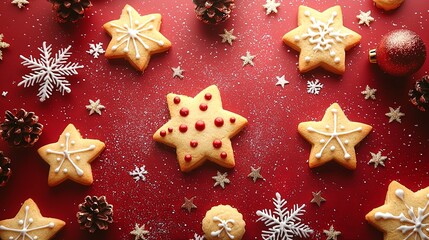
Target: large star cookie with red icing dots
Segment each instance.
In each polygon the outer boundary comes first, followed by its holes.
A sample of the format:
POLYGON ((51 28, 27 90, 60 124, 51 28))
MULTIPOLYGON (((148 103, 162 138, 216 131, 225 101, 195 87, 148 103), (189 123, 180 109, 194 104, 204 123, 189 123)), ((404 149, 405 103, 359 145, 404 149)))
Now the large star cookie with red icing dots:
POLYGON ((83 139, 81 135, 73 124, 69 124, 64 130, 59 138, 58 142, 49 144, 42 147, 38 150, 39 155, 50 165, 48 180, 48 186, 55 186, 61 183, 67 179, 70 179, 78 183, 85 185, 91 185, 93 182, 93 177, 90 163, 104 150, 105 144, 99 140, 91 139, 83 139))
POLYGON ((343 74, 345 70, 345 51, 358 44, 361 38, 359 34, 343 26, 341 6, 335 6, 328 9, 321 13, 311 8, 304 6, 300 6, 298 14, 298 27, 285 34, 283 38, 284 43, 296 50, 300 51, 299 60, 299 68, 300 72, 306 72, 320 66, 331 72, 338 74, 343 74))
POLYGON ((247 123, 247 120, 241 116, 223 109, 219 90, 215 84, 201 91, 195 98, 171 93, 166 96, 171 118, 167 123, 157 130, 153 137, 154 140, 176 148, 177 157, 181 171, 188 172, 203 164, 206 159, 226 168, 231 168, 235 166, 235 162, 230 138, 237 134, 247 123))
POLYGON ((312 144, 309 160, 309 166, 312 168, 320 166, 332 160, 333 160, 345 167, 352 170, 356 168, 356 157, 354 148, 361 140, 367 136, 372 129, 373 128, 369 125, 357 122, 353 122, 349 121, 340 107, 337 103, 333 103, 326 111, 322 121, 317 122, 315 121, 303 122, 298 125, 298 131, 304 138, 312 144))
POLYGON ((379 230, 384 232, 384 240, 425 239, 429 239, 429 187, 414 192, 394 180, 389 185, 384 204, 370 211, 365 217, 368 222, 379 230))
POLYGON ((161 24, 161 14, 152 14, 141 16, 139 14, 135 9, 126 4, 121 13, 120 19, 111 21, 103 25, 104 28, 112 38, 105 52, 105 56, 110 59, 121 58, 125 58, 137 69, 141 71, 145 70, 150 60, 151 55, 157 53, 167 51, 171 46, 171 42, 159 32, 161 24))
POLYGON ((17 215, 13 218, 0 221, 0 239, 14 239, 12 240, 20 239, 18 240, 25 239, 37 239, 44 240, 51 239, 58 231, 64 227, 65 222, 61 220, 53 218, 47 218, 42 216, 38 207, 34 201, 30 198, 24 202, 17 215))

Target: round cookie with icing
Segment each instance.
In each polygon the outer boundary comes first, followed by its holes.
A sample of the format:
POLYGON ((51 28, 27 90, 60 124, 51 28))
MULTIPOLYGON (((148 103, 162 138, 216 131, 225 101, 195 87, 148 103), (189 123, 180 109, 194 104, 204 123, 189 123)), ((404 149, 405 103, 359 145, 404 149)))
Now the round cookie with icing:
POLYGON ((374 0, 376 7, 380 8, 386 11, 394 10, 395 9, 401 6, 401 4, 405 1, 403 0, 374 0))
POLYGON ((343 26, 343 18, 340 6, 334 6, 322 12, 317 11, 309 7, 304 6, 300 6, 298 13, 298 27, 285 34, 283 40, 285 44, 300 52, 299 59, 299 72, 306 72, 318 67, 321 67, 331 72, 338 74, 343 74, 345 70, 345 51, 360 43, 361 36, 357 33, 343 26))
POLYGON ((46 145, 38 149, 38 152, 42 159, 46 161, 50 166, 48 181, 48 186, 55 186, 61 183, 67 179, 70 179, 78 183, 85 185, 91 185, 93 182, 93 177, 90 163, 98 157, 105 148, 105 144, 99 140, 91 139, 83 139, 81 135, 73 124, 69 124, 64 130, 57 142, 46 145))
POLYGON ((27 239, 36 240, 36 239, 45 240, 51 239, 55 234, 65 226, 65 222, 61 220, 53 218, 47 218, 42 216, 38 207, 34 201, 30 198, 23 203, 17 215, 13 218, 0 221, 0 239, 7 240, 11 239, 15 240, 18 239, 23 240, 27 239))
POLYGON ((206 214, 202 222, 202 228, 206 239, 211 240, 241 240, 245 232, 245 222, 241 213, 239 213, 237 209, 232 207, 229 205, 217 205, 219 206, 212 207, 206 214))
POLYGON ((429 239, 429 231, 427 226, 429 225, 429 187, 414 192, 396 181, 392 181, 389 185, 386 196, 384 205, 381 206, 374 209, 367 214, 365 218, 369 223, 384 233, 384 239, 387 240, 421 239, 429 239))

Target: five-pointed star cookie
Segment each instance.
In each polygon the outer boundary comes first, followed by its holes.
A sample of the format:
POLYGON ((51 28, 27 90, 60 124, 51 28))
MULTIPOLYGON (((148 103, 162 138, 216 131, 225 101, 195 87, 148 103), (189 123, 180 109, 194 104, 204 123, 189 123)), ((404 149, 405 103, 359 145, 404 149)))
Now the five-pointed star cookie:
POLYGON ((55 186, 61 183, 67 179, 70 179, 78 183, 85 185, 91 185, 93 182, 92 172, 90 163, 104 150, 105 144, 99 140, 87 139, 83 139, 79 132, 73 124, 69 124, 60 136, 58 142, 49 144, 42 147, 38 150, 39 155, 50 165, 48 180, 48 186, 55 186))
POLYGON ((163 52, 168 50, 171 46, 171 42, 159 32, 161 23, 161 14, 152 14, 141 16, 139 14, 135 9, 126 4, 121 13, 120 19, 111 21, 103 25, 103 27, 112 37, 112 38, 106 50, 105 55, 108 59, 123 58, 127 59, 137 70, 144 71, 148 64, 152 54, 163 52))
POLYGON ((412 191, 394 180, 389 185, 385 201, 383 205, 374 209, 367 214, 365 218, 372 225, 384 233, 384 239, 387 240, 422 239, 429 239, 429 233, 428 229, 429 221, 429 186, 416 192, 412 191))
POLYGON ((65 224, 65 222, 61 220, 53 218, 47 218, 42 216, 38 207, 34 201, 30 198, 24 202, 16 216, 13 218, 0 221, 0 239, 24 239, 37 239, 44 240, 51 239, 65 224))
POLYGON ((154 133, 153 138, 154 140, 176 148, 177 157, 181 171, 188 172, 203 164, 206 159, 226 168, 231 168, 235 166, 234 156, 230 138, 237 134, 247 123, 247 120, 241 116, 223 109, 219 90, 215 84, 201 91, 195 98, 171 93, 167 95, 167 101, 171 119, 154 133))
POLYGON ((357 122, 353 122, 349 121, 340 107, 337 103, 333 103, 326 111, 322 121, 316 122, 317 121, 303 122, 298 125, 298 132, 308 141, 312 144, 309 160, 309 166, 312 168, 320 166, 332 160, 334 160, 343 166, 349 169, 356 169, 356 164, 355 147, 361 140, 366 137, 373 128, 369 125, 357 122))
POLYGON ((335 6, 328 9, 323 12, 319 12, 311 8, 304 6, 300 6, 298 14, 298 27, 285 34, 283 38, 284 43, 296 50, 300 51, 299 60, 299 68, 300 72, 307 72, 319 66, 327 70, 337 74, 342 74, 345 70, 345 51, 358 44, 361 38, 359 34, 343 26, 341 6, 335 6))

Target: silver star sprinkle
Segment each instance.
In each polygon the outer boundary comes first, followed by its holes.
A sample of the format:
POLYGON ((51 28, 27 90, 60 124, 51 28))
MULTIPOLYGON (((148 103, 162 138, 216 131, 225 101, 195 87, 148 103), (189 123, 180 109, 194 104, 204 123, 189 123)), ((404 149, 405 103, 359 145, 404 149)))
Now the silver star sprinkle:
POLYGON ((243 60, 243 65, 241 66, 245 67, 243 66, 250 64, 248 65, 254 66, 253 60, 255 57, 255 55, 251 55, 249 51, 247 51, 246 54, 246 56, 241 56, 242 62, 243 60))
POLYGON ((280 5, 280 3, 278 3, 274 0, 266 0, 266 4, 263 5, 263 6, 266 10, 266 15, 268 15, 273 12, 276 13, 278 12, 277 7, 281 6, 280 5))
POLYGON ((363 94, 365 99, 366 100, 370 99, 375 100, 376 98, 375 94, 377 90, 377 89, 370 88, 367 84, 365 90, 360 93, 363 94))
POLYGON ((252 179, 254 183, 258 180, 256 179, 261 179, 265 180, 261 174, 260 173, 261 167, 259 167, 255 169, 255 168, 251 166, 251 173, 248 174, 248 177, 252 178, 252 179))
POLYGON ((225 188, 225 184, 229 184, 230 182, 230 181, 227 177, 227 172, 226 172, 222 174, 218 171, 217 172, 217 176, 213 176, 212 179, 216 180, 215 181, 214 187, 218 186, 218 185, 222 187, 223 190, 225 188))
POLYGON ((370 151, 371 157, 372 157, 368 163, 369 164, 374 163, 374 168, 377 168, 379 164, 380 165, 384 167, 385 166, 384 161, 387 160, 387 156, 383 156, 381 155, 381 151, 377 152, 377 154, 375 154, 371 152, 370 151))
POLYGON ((223 34, 219 34, 220 37, 222 37, 222 43, 228 42, 227 43, 232 46, 232 43, 237 37, 233 35, 233 33, 234 29, 232 29, 229 31, 228 32, 225 28, 223 34))
POLYGON ((401 117, 406 115, 404 113, 400 112, 400 105, 398 108, 394 109, 391 107, 389 107, 390 112, 385 114, 388 118, 389 116, 389 123, 394 122, 392 121, 396 121, 400 123, 401 123, 401 117))
POLYGON ((177 77, 178 78, 183 79, 184 76, 181 74, 185 71, 179 66, 175 68, 173 67, 171 68, 173 72, 173 78, 177 77))
POLYGON ((283 89, 285 85, 289 84, 289 82, 285 79, 285 75, 284 75, 280 77, 278 76, 276 76, 277 80, 276 86, 281 86, 283 89))
POLYGON ((337 235, 338 237, 341 233, 340 231, 336 231, 332 225, 331 225, 329 230, 323 230, 324 234, 327 236, 326 240, 337 240, 337 235))
POLYGON ((189 199, 185 197, 184 198, 184 202, 181 207, 181 208, 185 209, 189 212, 192 212, 190 211, 194 208, 198 208, 197 207, 193 202, 193 201, 195 198, 195 196, 189 199))
POLYGON ((101 110, 105 109, 105 106, 100 104, 100 99, 99 99, 94 102, 94 101, 90 99, 89 102, 91 103, 88 105, 86 105, 86 109, 89 110, 89 115, 93 115, 91 114, 96 113, 100 115, 101 115, 101 110))
POLYGON ((146 236, 144 236, 149 234, 149 231, 145 229, 145 225, 143 224, 140 228, 138 224, 135 224, 135 229, 130 232, 131 235, 135 235, 135 240, 147 240, 146 236))
POLYGON ((359 24, 364 24, 368 26, 369 26, 372 21, 374 21, 374 18, 370 16, 371 12, 372 11, 364 12, 360 11, 360 14, 356 16, 359 20, 359 24))

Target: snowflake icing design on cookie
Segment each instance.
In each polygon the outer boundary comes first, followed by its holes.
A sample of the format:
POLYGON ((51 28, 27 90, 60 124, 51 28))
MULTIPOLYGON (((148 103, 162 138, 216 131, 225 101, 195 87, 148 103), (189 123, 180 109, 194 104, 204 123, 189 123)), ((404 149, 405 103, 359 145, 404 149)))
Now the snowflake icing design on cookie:
POLYGON ((233 228, 228 225, 234 225, 235 221, 234 219, 223 220, 217 216, 215 216, 214 218, 213 216, 213 221, 215 221, 219 222, 218 227, 219 225, 220 229, 216 231, 212 231, 211 234, 212 237, 220 237, 220 236, 223 230, 227 234, 230 239, 234 239, 235 238, 231 233, 232 229, 233 228))

